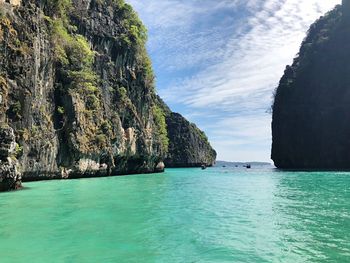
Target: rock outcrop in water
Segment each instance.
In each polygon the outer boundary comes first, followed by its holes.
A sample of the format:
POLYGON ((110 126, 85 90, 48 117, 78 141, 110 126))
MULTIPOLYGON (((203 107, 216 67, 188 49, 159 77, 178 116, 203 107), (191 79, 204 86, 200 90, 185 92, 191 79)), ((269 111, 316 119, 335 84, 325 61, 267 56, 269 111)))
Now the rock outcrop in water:
POLYGON ((350 0, 345 0, 342 6, 338 6, 332 11, 322 17, 312 25, 302 45, 298 56, 294 61, 293 65, 287 67, 278 87, 273 108, 273 114, 272 131, 273 135, 272 156, 276 166, 280 168, 297 169, 350 169, 350 127, 349 123, 350 115, 349 105, 350 101, 350 49, 348 45, 350 41, 350 0))
MULTIPOLYGON (((12 160, 16 159, 16 165, 5 156, 2 156, 0 180, 9 176, 13 179, 9 188, 15 188, 20 178, 17 171, 21 172, 23 181, 51 179, 73 178, 138 173, 160 172, 164 170, 163 161, 167 154, 169 143, 165 114, 159 105, 154 87, 154 77, 151 63, 145 48, 146 30, 131 7, 122 0, 48 0, 6 1, 0 0, 0 134, 7 133, 7 126, 13 129, 18 150, 12 160), (12 167, 17 168, 16 172, 4 172, 12 167), (2 164, 7 161, 8 168, 2 164)), ((8 139, 0 138, 1 145, 8 139)))
POLYGON ((198 128, 195 124, 191 123, 178 113, 175 113, 170 110, 160 98, 158 103, 165 113, 167 128, 168 126, 169 148, 165 162, 166 167, 171 167, 175 168, 180 167, 200 167, 203 165, 208 166, 212 166, 215 164, 217 153, 211 146, 205 133, 198 128))

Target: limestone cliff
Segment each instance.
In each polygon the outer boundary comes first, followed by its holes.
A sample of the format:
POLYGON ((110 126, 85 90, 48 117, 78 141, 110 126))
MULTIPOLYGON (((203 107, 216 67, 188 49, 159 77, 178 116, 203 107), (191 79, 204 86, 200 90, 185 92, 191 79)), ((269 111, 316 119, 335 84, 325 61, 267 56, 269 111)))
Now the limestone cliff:
POLYGON ((217 153, 211 146, 205 133, 198 128, 195 124, 191 123, 178 113, 173 112, 166 116, 166 123, 168 128, 169 144, 169 149, 165 163, 166 167, 199 167, 203 165, 210 166, 214 166, 216 159, 217 153))
POLYGON ((125 174, 159 172, 164 170, 163 161, 167 155, 169 142, 165 113, 159 105, 154 86, 154 77, 151 63, 145 48, 147 33, 145 28, 132 8, 122 0, 0 0, 0 148, 4 150, 0 158, 0 190, 18 188, 21 181, 90 177, 125 174))
POLYGON ((5 191, 11 189, 19 189, 21 186, 21 176, 17 169, 18 164, 16 159, 13 157, 17 150, 17 146, 15 140, 15 136, 12 128, 8 126, 1 126, 0 129, 0 191, 5 191))
POLYGON ((273 135, 272 156, 276 166, 280 168, 305 169, 350 169, 350 157, 349 153, 350 145, 350 112, 349 108, 350 98, 350 50, 349 46, 350 40, 350 7, 349 0, 343 0, 343 6, 338 6, 332 11, 322 17, 312 25, 301 47, 299 54, 295 59, 293 65, 287 67, 278 87, 273 108, 273 114, 272 131, 273 135))
POLYGON ((207 137, 204 132, 199 129, 195 124, 191 123, 178 113, 175 113, 170 110, 160 98, 158 98, 160 106, 165 113, 166 123, 168 130, 169 144, 167 156, 165 159, 165 163, 166 167, 199 167, 203 165, 212 166, 215 164, 217 154, 210 144, 207 137))

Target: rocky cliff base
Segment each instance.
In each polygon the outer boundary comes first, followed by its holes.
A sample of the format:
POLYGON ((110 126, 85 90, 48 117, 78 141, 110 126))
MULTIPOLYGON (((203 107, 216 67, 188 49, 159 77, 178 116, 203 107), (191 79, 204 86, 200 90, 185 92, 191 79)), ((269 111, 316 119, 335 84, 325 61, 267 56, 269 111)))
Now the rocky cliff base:
POLYGON ((15 141, 15 136, 12 128, 3 125, 0 129, 0 191, 15 190, 21 188, 21 176, 17 169, 18 164, 16 158, 14 157, 16 150, 18 146, 15 141))

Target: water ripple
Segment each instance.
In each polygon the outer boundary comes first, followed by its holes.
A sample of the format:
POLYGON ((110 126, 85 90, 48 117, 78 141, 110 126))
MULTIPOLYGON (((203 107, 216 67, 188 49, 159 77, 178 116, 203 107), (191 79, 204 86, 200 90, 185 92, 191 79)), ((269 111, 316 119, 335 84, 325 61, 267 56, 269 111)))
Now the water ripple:
POLYGON ((322 173, 284 172, 268 169, 257 169, 247 170, 211 168, 204 171, 197 169, 170 169, 164 174, 67 181, 38 182, 27 184, 27 191, 0 194, 0 247, 1 263, 14 262, 28 262, 29 258, 36 262, 162 262, 166 263, 199 262, 245 262, 249 263, 274 262, 292 263, 307 262, 350 262, 350 173, 322 173))

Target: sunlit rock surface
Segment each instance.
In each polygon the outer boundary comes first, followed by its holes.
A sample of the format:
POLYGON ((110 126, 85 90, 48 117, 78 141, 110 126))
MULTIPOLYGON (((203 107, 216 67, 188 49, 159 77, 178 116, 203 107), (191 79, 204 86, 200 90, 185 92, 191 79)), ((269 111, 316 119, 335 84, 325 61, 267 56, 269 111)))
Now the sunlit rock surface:
MULTIPOLYGON (((16 170, 22 174, 22 181, 52 179, 60 179, 141 173, 162 172, 169 147, 168 132, 166 125, 165 114, 159 106, 155 90, 152 66, 145 47, 147 31, 131 7, 123 1, 76 0, 68 1, 49 1, 45 2, 37 0, 17 1, 0 1, 0 123, 13 129, 15 142, 20 150, 16 157, 16 170)), ((5 158, 2 162, 1 169, 9 169, 4 166, 5 158)))

